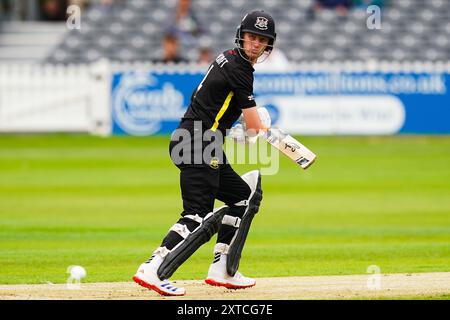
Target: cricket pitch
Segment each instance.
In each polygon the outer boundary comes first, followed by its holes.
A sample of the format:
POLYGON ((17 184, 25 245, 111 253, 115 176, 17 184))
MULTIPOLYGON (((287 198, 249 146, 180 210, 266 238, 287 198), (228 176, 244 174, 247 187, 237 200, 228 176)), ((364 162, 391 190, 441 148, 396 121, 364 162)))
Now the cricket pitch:
POLYGON ((91 283, 82 283, 78 289, 69 289, 66 284, 1 285, 0 286, 0 300, 7 300, 44 300, 48 299, 69 300, 133 300, 137 299, 150 300, 163 300, 172 299, 195 300, 199 299, 204 300, 293 300, 316 299, 424 299, 442 298, 448 299, 450 295, 450 272, 438 272, 436 273, 389 274, 381 274, 378 281, 378 288, 371 285, 369 280, 372 275, 326 276, 308 276, 296 277, 262 278, 256 279, 256 286, 248 289, 236 290, 209 286, 201 280, 188 280, 176 281, 176 285, 185 287, 187 292, 185 296, 179 297, 165 297, 141 287, 133 282, 91 283))

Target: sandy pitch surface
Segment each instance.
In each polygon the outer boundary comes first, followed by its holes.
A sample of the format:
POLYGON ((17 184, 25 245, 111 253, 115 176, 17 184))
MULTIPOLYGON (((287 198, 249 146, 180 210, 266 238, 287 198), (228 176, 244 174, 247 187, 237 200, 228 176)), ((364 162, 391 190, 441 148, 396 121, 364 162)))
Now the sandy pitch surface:
POLYGON ((260 299, 265 300, 340 299, 356 299, 416 297, 426 297, 444 295, 450 295, 450 271, 440 273, 388 274, 379 275, 379 280, 373 279, 373 275, 329 276, 315 276, 268 278, 258 278, 255 287, 241 290, 230 290, 225 288, 208 286, 201 280, 190 280, 176 281, 176 285, 186 288, 187 294, 182 297, 164 297, 154 292, 139 286, 133 282, 93 283, 83 283, 77 288, 70 288, 65 284, 4 285, 0 285, 0 300, 11 299, 53 299, 64 300, 69 299, 96 300, 117 300, 121 299, 132 300, 136 299, 155 300, 180 299, 194 300, 198 299, 207 300, 231 300, 235 299, 246 300, 260 299), (379 289, 375 288, 379 283, 379 289))

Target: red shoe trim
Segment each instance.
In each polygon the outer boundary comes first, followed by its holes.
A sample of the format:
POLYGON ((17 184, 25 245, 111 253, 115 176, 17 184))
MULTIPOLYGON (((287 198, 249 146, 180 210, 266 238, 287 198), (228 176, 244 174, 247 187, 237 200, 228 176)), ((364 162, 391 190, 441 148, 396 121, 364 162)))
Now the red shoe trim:
POLYGON ((226 283, 216 281, 212 279, 209 278, 205 280, 205 283, 214 286, 221 286, 225 287, 229 289, 242 289, 252 287, 256 285, 256 282, 252 284, 248 285, 236 285, 229 283, 224 282, 226 283))
POLYGON ((167 292, 163 291, 156 286, 154 285, 152 285, 135 276, 134 275, 132 279, 138 284, 143 287, 153 290, 162 295, 167 296, 181 296, 185 295, 185 293, 179 294, 181 293, 167 292))

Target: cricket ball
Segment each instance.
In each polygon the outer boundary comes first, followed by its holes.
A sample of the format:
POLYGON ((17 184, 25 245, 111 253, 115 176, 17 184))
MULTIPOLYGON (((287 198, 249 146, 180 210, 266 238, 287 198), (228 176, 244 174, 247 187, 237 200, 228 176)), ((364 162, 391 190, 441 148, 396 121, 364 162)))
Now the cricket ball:
POLYGON ((74 266, 70 269, 70 273, 72 277, 73 278, 77 280, 81 280, 82 278, 86 277, 86 270, 81 266, 74 266))

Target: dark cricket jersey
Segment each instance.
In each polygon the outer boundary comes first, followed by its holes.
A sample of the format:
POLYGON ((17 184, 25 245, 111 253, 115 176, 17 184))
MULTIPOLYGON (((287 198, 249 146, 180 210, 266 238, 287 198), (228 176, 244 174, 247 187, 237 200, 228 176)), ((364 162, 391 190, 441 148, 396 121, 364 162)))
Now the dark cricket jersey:
POLYGON ((253 75, 254 69, 251 63, 242 58, 236 48, 224 52, 218 56, 210 66, 204 78, 194 91, 191 97, 191 102, 185 114, 182 119, 202 120, 203 130, 210 129, 214 131, 219 130, 225 135, 225 131, 231 127, 241 114, 243 109, 257 106, 253 96, 253 75))

